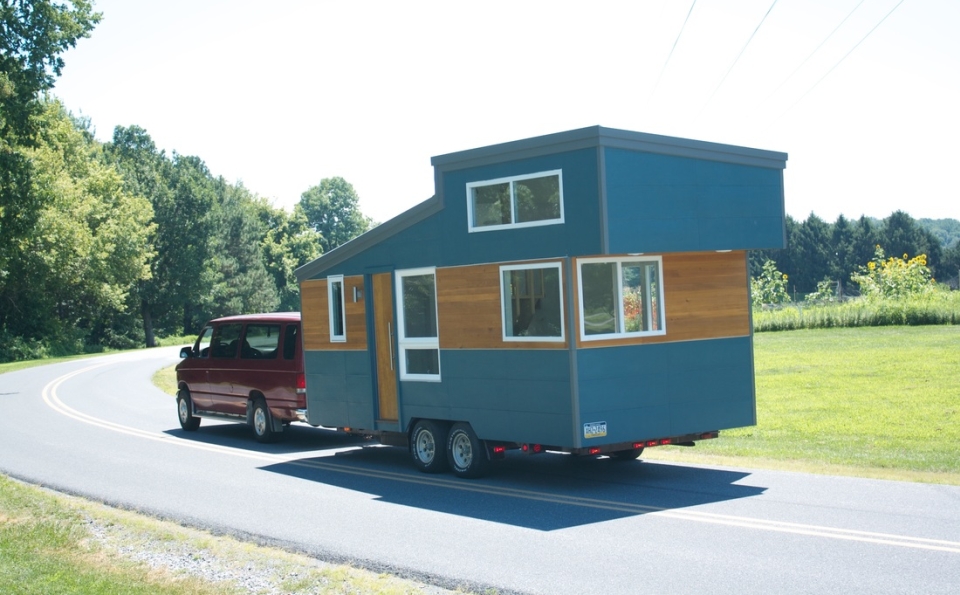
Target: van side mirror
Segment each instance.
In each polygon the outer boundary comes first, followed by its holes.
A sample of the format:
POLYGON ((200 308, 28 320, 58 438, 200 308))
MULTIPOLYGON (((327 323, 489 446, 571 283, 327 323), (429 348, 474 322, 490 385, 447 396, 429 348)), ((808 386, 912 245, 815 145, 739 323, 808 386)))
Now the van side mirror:
POLYGON ((180 359, 186 359, 192 357, 193 353, 193 347, 187 346, 180 349, 180 359))

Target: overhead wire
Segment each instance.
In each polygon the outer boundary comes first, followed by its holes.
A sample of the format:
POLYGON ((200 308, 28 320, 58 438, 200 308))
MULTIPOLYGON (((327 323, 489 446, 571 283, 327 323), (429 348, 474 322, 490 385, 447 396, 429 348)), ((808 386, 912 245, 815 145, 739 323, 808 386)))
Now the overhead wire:
POLYGON ((778 91, 818 52, 823 45, 827 43, 842 26, 859 8, 866 0, 861 0, 820 43, 796 68, 793 72, 792 72, 768 95, 768 99, 778 91))
POLYGON ((693 0, 689 10, 678 34, 662 68, 651 93, 651 97, 655 94, 664 73, 676 48, 696 4, 696 0, 693 0))
POLYGON ((786 110, 781 115, 778 119, 790 111, 808 95, 825 79, 875 31, 905 0, 901 0, 872 28, 818 80, 786 110))
POLYGON ((713 91, 710 96, 701 109, 700 114, 709 105, 713 98, 724 83, 732 70, 738 62, 765 21, 777 3, 778 0, 774 0, 770 7, 760 21, 737 56, 713 91))

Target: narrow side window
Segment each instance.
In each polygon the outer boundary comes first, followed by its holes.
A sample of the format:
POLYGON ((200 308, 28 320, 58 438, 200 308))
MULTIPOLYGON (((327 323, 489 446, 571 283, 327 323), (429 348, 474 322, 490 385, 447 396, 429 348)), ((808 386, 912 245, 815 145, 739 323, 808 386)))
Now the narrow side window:
POLYGON ((344 304, 344 283, 343 276, 328 277, 328 294, 329 314, 330 342, 346 342, 346 324, 344 304))
POLYGON ((431 268, 397 271, 398 332, 398 345, 400 352, 400 375, 402 380, 440 381, 440 365, 435 270, 431 268))

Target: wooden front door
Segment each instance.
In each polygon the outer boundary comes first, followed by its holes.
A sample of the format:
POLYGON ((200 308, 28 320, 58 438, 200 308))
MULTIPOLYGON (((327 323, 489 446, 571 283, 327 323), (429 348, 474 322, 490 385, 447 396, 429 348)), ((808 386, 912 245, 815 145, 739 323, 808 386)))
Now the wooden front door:
POLYGON ((395 355, 394 338, 396 331, 394 320, 392 273, 380 273, 372 276, 373 287, 374 316, 378 386, 378 420, 398 421, 397 371, 396 373, 397 361, 395 355))

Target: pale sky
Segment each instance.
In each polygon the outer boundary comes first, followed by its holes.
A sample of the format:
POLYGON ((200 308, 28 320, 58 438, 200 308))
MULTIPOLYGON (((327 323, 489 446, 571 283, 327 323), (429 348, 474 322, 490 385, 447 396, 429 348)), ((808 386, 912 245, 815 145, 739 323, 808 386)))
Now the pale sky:
POLYGON ((162 150, 201 157, 214 175, 242 184, 281 207, 292 208, 304 191, 326 177, 341 176, 356 187, 363 212, 381 223, 434 194, 430 156, 594 125, 786 152, 790 155, 785 172, 786 212, 801 221, 812 212, 832 223, 838 215, 886 217, 899 208, 916 218, 960 218, 957 173, 960 149, 960 0, 782 0, 484 1, 332 2, 309 0, 95 0, 103 19, 90 36, 64 55, 66 66, 53 92, 72 112, 90 117, 100 140, 109 140, 116 125, 144 127, 162 150))

